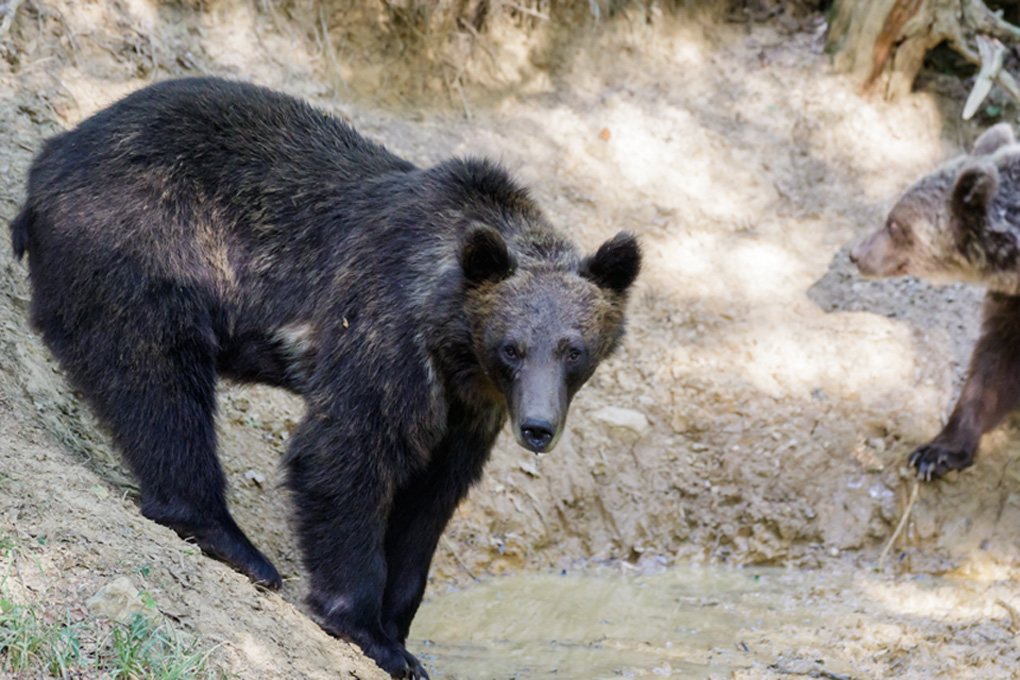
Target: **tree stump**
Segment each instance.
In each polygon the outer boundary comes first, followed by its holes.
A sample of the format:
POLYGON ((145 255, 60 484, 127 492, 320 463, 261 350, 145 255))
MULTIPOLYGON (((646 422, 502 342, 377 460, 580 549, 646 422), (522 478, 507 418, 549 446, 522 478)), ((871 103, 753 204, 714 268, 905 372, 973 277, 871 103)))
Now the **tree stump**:
POLYGON ((1012 76, 1002 68, 1002 52, 1020 43, 1020 28, 1004 19, 1001 12, 994 12, 981 0, 836 0, 832 7, 827 42, 837 70, 850 73, 865 94, 878 94, 890 100, 909 92, 928 52, 944 41, 969 62, 983 67, 981 76, 1002 86, 1020 103, 1020 93, 1012 76))

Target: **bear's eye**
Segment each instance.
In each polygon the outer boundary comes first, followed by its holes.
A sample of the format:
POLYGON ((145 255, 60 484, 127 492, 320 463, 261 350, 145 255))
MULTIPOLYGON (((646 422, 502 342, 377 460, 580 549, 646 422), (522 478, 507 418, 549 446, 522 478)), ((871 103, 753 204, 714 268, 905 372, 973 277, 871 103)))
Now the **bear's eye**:
POLYGON ((582 354, 582 350, 575 348, 571 348, 567 353, 565 358, 568 363, 574 363, 581 359, 582 354))
POLYGON ((510 360, 515 360, 519 358, 519 353, 517 348, 513 345, 508 344, 503 347, 502 351, 505 357, 510 360))

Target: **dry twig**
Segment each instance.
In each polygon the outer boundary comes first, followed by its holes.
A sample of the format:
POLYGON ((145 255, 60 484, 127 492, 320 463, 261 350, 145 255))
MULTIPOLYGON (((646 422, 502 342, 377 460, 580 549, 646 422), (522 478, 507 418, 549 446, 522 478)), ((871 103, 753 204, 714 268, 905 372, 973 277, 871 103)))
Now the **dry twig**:
POLYGON ((474 574, 462 559, 453 543, 449 540, 445 534, 441 536, 441 540, 446 548, 452 555, 457 563, 468 575, 473 581, 478 582, 479 578, 474 574))
POLYGON ((962 4, 963 14, 976 32, 987 35, 1005 42, 1020 42, 1020 28, 1004 20, 1001 15, 994 12, 981 0, 963 0, 962 4))
POLYGON ((1016 635, 1020 630, 1020 610, 1001 599, 997 599, 996 603, 1006 609, 1010 616, 1010 624, 1008 629, 1011 634, 1016 635))
POLYGON ((521 5, 510 0, 500 0, 501 4, 524 14, 546 22, 550 21, 550 17, 545 14, 521 5))
POLYGON ((779 674, 788 675, 797 675, 815 678, 823 678, 826 680, 853 680, 850 676, 822 669, 815 669, 799 670, 787 667, 777 664, 772 664, 768 668, 779 674))
POLYGON ((915 479, 911 494, 902 516, 895 530, 886 543, 880 555, 878 562, 878 568, 881 569, 885 559, 907 522, 919 495, 920 481, 915 479))
POLYGON ((346 81, 341 72, 325 18, 321 1, 318 5, 318 11, 321 28, 325 44, 325 50, 328 54, 335 75, 339 80, 346 92, 349 89, 346 81))

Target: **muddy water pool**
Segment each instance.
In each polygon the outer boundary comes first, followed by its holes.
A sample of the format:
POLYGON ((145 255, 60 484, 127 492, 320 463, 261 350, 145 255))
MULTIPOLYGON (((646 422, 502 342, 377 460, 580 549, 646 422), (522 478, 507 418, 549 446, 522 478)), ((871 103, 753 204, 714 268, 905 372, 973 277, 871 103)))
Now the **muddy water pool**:
POLYGON ((874 677, 875 663, 901 655, 915 634, 928 637, 944 623, 959 628, 962 621, 947 621, 960 612, 958 601, 980 602, 982 585, 965 581, 917 576, 890 577, 861 568, 805 571, 770 568, 676 567, 654 574, 587 573, 535 574, 499 578, 433 596, 422 605, 411 632, 409 647, 424 660, 433 678, 488 680, 508 678, 549 678, 592 679, 628 677, 675 677, 707 679, 795 676, 841 679, 874 677))

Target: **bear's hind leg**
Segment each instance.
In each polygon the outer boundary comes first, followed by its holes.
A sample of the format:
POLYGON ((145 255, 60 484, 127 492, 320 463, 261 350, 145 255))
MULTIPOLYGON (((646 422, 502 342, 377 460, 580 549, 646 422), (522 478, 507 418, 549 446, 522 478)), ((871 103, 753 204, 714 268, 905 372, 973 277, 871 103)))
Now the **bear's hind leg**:
POLYGON ((181 287, 147 283, 139 277, 134 283, 141 290, 106 307, 84 310, 70 334, 61 314, 51 314, 40 321, 44 336, 72 379, 112 431, 114 442, 141 486, 143 515, 178 532, 184 539, 192 538, 203 551, 233 566, 254 581, 276 589, 282 582, 274 566, 252 545, 229 514, 225 497, 225 478, 216 455, 215 419, 215 338, 197 295, 181 287), (117 323, 109 323, 110 307, 118 311, 117 323))
POLYGON ((276 569, 247 538, 230 515, 225 498, 225 478, 216 454, 215 419, 215 376, 212 357, 194 345, 182 344, 175 349, 174 355, 150 359, 150 368, 142 385, 137 379, 120 392, 108 411, 112 411, 109 419, 118 447, 124 454, 142 487, 142 513, 147 517, 174 530, 184 539, 192 538, 205 553, 234 567, 255 582, 271 588, 279 588, 282 582, 276 569))
POLYGON ((909 458, 909 463, 917 469, 920 477, 929 480, 937 478, 952 470, 961 470, 972 465, 982 435, 999 424, 1011 410, 1020 404, 1020 297, 989 292, 985 298, 981 336, 972 354, 968 375, 958 400, 946 425, 936 438, 915 450, 909 458))

